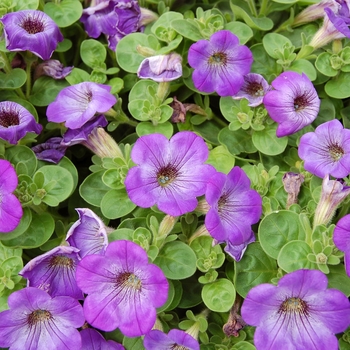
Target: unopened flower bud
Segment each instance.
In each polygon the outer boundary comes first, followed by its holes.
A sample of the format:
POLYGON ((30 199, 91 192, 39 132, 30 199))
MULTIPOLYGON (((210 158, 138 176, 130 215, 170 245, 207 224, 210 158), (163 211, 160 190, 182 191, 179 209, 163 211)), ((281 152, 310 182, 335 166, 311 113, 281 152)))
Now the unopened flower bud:
POLYGON ((298 197, 300 190, 301 185, 304 181, 304 175, 291 172, 287 172, 289 173, 285 173, 282 179, 284 186, 285 191, 288 193, 286 208, 288 209, 292 204, 296 204, 298 201, 298 197))

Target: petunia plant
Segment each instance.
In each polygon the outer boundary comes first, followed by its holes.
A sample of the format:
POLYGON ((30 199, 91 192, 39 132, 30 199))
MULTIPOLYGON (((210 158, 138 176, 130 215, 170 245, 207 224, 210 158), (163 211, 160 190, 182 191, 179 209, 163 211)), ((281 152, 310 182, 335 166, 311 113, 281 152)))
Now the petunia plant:
POLYGON ((337 0, 306 1, 286 0, 229 1, 121 0, 26 0, 20 1, 2 0, 0 12, 0 348, 25 349, 211 350, 215 349, 232 350, 305 349, 346 350, 350 349, 350 233, 350 169, 349 146, 350 112, 350 2, 337 0))

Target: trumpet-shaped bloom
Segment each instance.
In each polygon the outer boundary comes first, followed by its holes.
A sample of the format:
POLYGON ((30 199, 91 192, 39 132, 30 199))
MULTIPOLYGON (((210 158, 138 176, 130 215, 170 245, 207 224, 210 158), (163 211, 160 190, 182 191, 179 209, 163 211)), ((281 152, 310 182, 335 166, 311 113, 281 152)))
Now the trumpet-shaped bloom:
POLYGON ((18 178, 16 172, 14 168, 9 161, 0 159, 0 233, 6 233, 14 230, 18 225, 22 217, 23 213, 21 204, 17 198, 12 192, 17 188, 18 182, 18 178))
POLYGON ((318 225, 327 225, 333 217, 337 208, 342 202, 350 193, 350 186, 344 186, 344 182, 341 180, 329 180, 329 175, 327 174, 324 178, 322 183, 322 187, 321 196, 317 205, 314 217, 314 227, 318 225))
POLYGON ((90 37, 97 38, 102 34, 107 35, 109 49, 115 50, 116 46, 120 39, 126 35, 138 31, 142 24, 141 19, 141 10, 137 1, 133 0, 125 0, 121 1, 115 0, 100 0, 95 2, 95 4, 83 10, 83 14, 80 20, 84 25, 86 31, 90 37))
POLYGON ((62 246, 58 246, 50 251, 31 260, 26 265, 18 274, 27 279, 27 287, 35 287, 44 290, 52 296, 69 296, 78 299, 83 299, 83 294, 77 285, 75 277, 76 268, 79 261, 78 249, 74 247, 62 246))
POLYGON ((167 82, 175 80, 182 76, 182 57, 176 53, 172 53, 167 55, 159 55, 146 58, 142 61, 138 70, 137 74, 139 78, 146 79, 151 79, 157 82, 167 82))
POLYGON ((87 255, 94 254, 104 254, 105 251, 108 245, 108 241, 106 227, 100 218, 90 209, 86 208, 76 209, 79 216, 79 220, 74 223, 68 231, 66 239, 70 245, 79 249, 79 256, 82 258, 87 255))
POLYGON ((15 102, 5 101, 0 103, 0 138, 12 144, 15 144, 29 132, 34 132, 38 135, 42 130, 42 126, 36 122, 34 116, 25 108, 21 105, 15 102))
POLYGON ((87 328, 82 330, 81 329, 80 333, 82 341, 82 350, 125 350, 123 346, 116 342, 112 340, 108 340, 108 341, 96 330, 91 328, 87 328))
POLYGON ((84 320, 83 309, 79 302, 73 298, 66 296, 60 296, 52 298, 49 294, 42 290, 33 287, 29 287, 13 292, 8 299, 9 309, 0 313, 0 347, 4 348, 28 350, 63 350, 61 349, 74 350, 81 349, 81 337, 77 329, 84 324, 84 320))
POLYGON ((220 30, 212 35, 209 40, 201 40, 191 45, 188 54, 188 63, 194 70, 192 77, 194 85, 199 91, 209 93, 216 92, 221 96, 233 96, 240 90, 244 82, 244 75, 249 74, 253 60, 253 56, 248 46, 240 45, 238 37, 228 30, 220 30))
POLYGON ((336 178, 342 178, 348 176, 350 172, 350 130, 344 128, 340 121, 334 119, 318 126, 315 131, 304 134, 301 138, 298 150, 299 157, 304 161, 304 168, 311 173, 322 178, 328 174, 336 178))
POLYGON ((258 350, 278 350, 282 349, 291 350, 299 349, 318 350, 338 350, 338 342, 334 334, 345 331, 350 324, 350 304, 348 299, 341 291, 334 289, 327 289, 328 280, 325 274, 317 270, 297 270, 282 277, 277 286, 270 284, 261 284, 251 289, 243 303, 241 311, 244 321, 253 326, 257 327, 254 336, 254 344, 258 350))
POLYGON ((40 76, 45 75, 51 77, 56 80, 63 79, 68 75, 70 74, 74 67, 73 66, 65 67, 63 65, 60 61, 52 59, 51 59, 37 65, 34 72, 34 79, 38 79, 40 76))
POLYGON ((10 51, 23 51, 27 50, 35 54, 44 60, 50 59, 54 50, 56 49, 58 42, 62 41, 63 37, 57 25, 48 15, 41 11, 33 10, 21 10, 23 11, 12 12, 5 15, 0 19, 4 26, 4 31, 6 44, 6 48, 10 51))
POLYGON ((168 282, 162 271, 158 266, 148 263, 147 253, 138 245, 130 241, 118 240, 109 244, 104 255, 87 255, 79 263, 76 274, 78 286, 88 295, 84 302, 84 313, 88 323, 95 327, 105 331, 112 331, 118 327, 123 334, 129 337, 141 336, 149 332, 152 328, 156 320, 156 309, 164 304, 168 297, 168 282))
POLYGON ((315 120, 318 114, 320 105, 320 100, 312 83, 304 73, 300 74, 292 71, 288 71, 279 75, 271 84, 275 90, 268 91, 264 97, 263 102, 271 118, 279 124, 276 133, 277 137, 281 137, 293 134, 310 124, 315 120))
POLYGON ((336 29, 345 36, 350 38, 350 31, 348 27, 350 24, 350 1, 348 0, 339 0, 337 1, 338 5, 337 7, 326 7, 324 10, 329 19, 336 29))
POLYGON ((292 26, 298 26, 307 23, 315 21, 318 19, 323 18, 325 15, 325 8, 329 8, 333 12, 337 13, 341 7, 340 2, 341 1, 333 0, 321 0, 321 1, 310 6, 306 8, 296 16, 293 22, 292 26))
POLYGON ((176 329, 172 329, 166 334, 158 330, 152 330, 145 335, 143 343, 146 350, 160 350, 158 349, 167 350, 185 349, 188 350, 198 350, 200 349, 198 341, 194 339, 191 335, 183 331, 176 329))
POLYGON ((131 168, 126 176, 125 183, 126 189, 131 200, 140 207, 147 208, 157 204, 158 208, 167 214, 174 216, 179 216, 183 214, 194 210, 197 205, 197 197, 203 195, 205 191, 207 182, 215 170, 211 165, 203 164, 207 159, 209 151, 203 139, 192 132, 184 131, 176 134, 169 140, 163 134, 151 134, 140 137, 136 142, 131 153, 131 159, 138 165, 131 168))
POLYGON ((32 147, 32 149, 36 155, 36 157, 40 160, 41 160, 57 164, 64 157, 67 146, 62 145, 61 143, 63 139, 60 137, 52 137, 45 142, 32 147))
POLYGON ((244 250, 248 243, 253 242, 251 225, 259 221, 262 211, 262 200, 258 192, 250 188, 250 180, 241 168, 235 166, 227 175, 218 172, 209 180, 206 191, 205 196, 210 208, 205 218, 205 225, 211 236, 219 242, 227 242, 229 245, 228 250, 232 249, 232 255, 241 257, 240 252, 235 250, 229 246, 237 246, 242 245, 240 251, 244 250))
POLYGON ((344 259, 345 269, 348 276, 350 277, 350 214, 348 214, 341 218, 337 223, 334 229, 333 236, 333 240, 336 247, 340 250, 344 252, 344 259))
POLYGON ((57 96, 54 102, 50 103, 47 109, 47 116, 49 121, 58 123, 65 122, 65 127, 73 129, 77 129, 79 128, 92 119, 93 119, 96 113, 102 113, 106 112, 116 103, 117 99, 110 93, 111 87, 106 85, 89 82, 85 82, 67 87, 61 90, 57 96))
POLYGON ((249 102, 248 106, 255 107, 261 104, 266 93, 270 90, 270 86, 262 75, 254 73, 249 73, 244 76, 244 82, 241 88, 237 94, 231 97, 234 99, 239 100, 244 98, 248 100, 249 102))

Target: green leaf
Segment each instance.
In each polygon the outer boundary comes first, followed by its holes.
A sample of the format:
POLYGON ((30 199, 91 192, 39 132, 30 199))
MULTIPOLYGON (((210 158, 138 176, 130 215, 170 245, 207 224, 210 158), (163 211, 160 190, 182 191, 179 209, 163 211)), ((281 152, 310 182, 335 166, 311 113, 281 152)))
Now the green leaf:
POLYGON ((287 146, 288 142, 288 137, 280 137, 280 138, 276 136, 276 131, 278 126, 276 122, 272 124, 268 125, 261 131, 254 131, 252 137, 252 141, 255 147, 261 152, 266 155, 272 156, 277 155, 283 153, 287 146))
POLYGON ((282 35, 275 33, 269 33, 263 36, 262 42, 265 49, 269 56, 270 56, 275 59, 279 59, 281 57, 275 52, 283 52, 283 49, 284 45, 288 44, 289 46, 293 46, 291 41, 286 37, 282 35))
POLYGON ((317 76, 317 72, 315 68, 311 62, 307 60, 303 59, 298 59, 297 61, 296 59, 288 69, 289 70, 297 72, 301 74, 302 73, 306 74, 311 81, 312 81, 316 80, 317 76))
POLYGON ((37 79, 34 83, 32 91, 29 100, 33 105, 38 106, 47 106, 56 99, 57 95, 61 90, 69 85, 67 81, 63 79, 64 80, 56 80, 52 78, 46 76, 42 76, 37 79))
POLYGON ((255 242, 248 245, 247 249, 241 261, 235 264, 236 269, 235 272, 235 286, 238 293, 243 297, 245 297, 250 289, 260 284, 265 283, 270 283, 272 278, 276 277, 277 273, 277 268, 276 261, 268 256, 263 250, 258 242, 255 242))
POLYGON ((338 73, 339 72, 331 67, 330 59, 332 55, 328 52, 322 52, 317 58, 315 62, 315 65, 318 71, 323 74, 329 77, 333 77, 337 75, 338 73))
POLYGON ((346 272, 343 264, 339 264, 339 265, 332 266, 328 266, 330 271, 331 272, 327 275, 328 281, 328 287, 330 288, 334 288, 339 290, 349 297, 350 295, 350 288, 349 277, 346 272))
POLYGON ((279 253, 277 261, 279 266, 286 272, 291 272, 300 269, 318 269, 317 264, 313 263, 307 258, 308 254, 312 254, 312 250, 306 242, 298 240, 292 240, 283 246, 279 253))
POLYGON ((225 30, 229 30, 239 38, 240 42, 241 46, 242 45, 249 41, 253 36, 253 32, 251 28, 249 26, 242 22, 237 21, 233 21, 226 24, 225 25, 225 30))
MULTIPOLYGON (((26 166, 20 168, 25 170, 26 171, 21 173, 29 176, 32 176, 34 173, 37 167, 37 159, 33 151, 29 148, 25 146, 21 145, 17 145, 7 149, 6 152, 6 159, 12 163, 17 169, 17 164, 23 164, 26 166)), ((17 175, 20 175, 20 173, 17 173, 17 175)))
POLYGON ((27 79, 27 75, 24 69, 16 68, 14 69, 8 73, 4 73, 0 72, 0 89, 15 89, 19 88, 24 85, 27 79))
POLYGON ((32 249, 40 246, 46 242, 51 236, 54 230, 55 226, 54 220, 50 214, 45 212, 39 215, 34 212, 31 223, 27 230, 21 235, 17 237, 10 240, 2 241, 3 244, 9 247, 20 247, 24 249, 32 249))
POLYGON ((173 20, 171 23, 171 27, 175 30, 182 36, 195 42, 204 39, 201 33, 200 32, 198 27, 194 21, 190 19, 176 19, 178 20, 173 20))
POLYGON ((169 122, 167 121, 163 123, 155 125, 153 123, 145 121, 146 122, 140 122, 136 127, 136 133, 140 136, 156 133, 159 133, 164 135, 168 138, 170 139, 173 134, 173 125, 169 122))
POLYGON ((350 73, 344 72, 340 72, 338 76, 328 81, 325 86, 325 92, 326 92, 328 96, 339 99, 344 99, 350 97, 350 73))
POLYGON ((259 43, 252 46, 250 48, 252 52, 254 59, 251 70, 256 73, 263 75, 268 81, 271 81, 279 75, 282 71, 282 67, 276 63, 276 61, 268 55, 262 44, 259 43))
POLYGON ((12 3, 13 7, 12 11, 15 12, 23 10, 27 10, 29 9, 34 10, 38 9, 39 4, 39 0, 13 0, 12 3))
POLYGON ((258 231, 260 243, 265 252, 273 258, 277 259, 279 253, 284 245, 293 240, 301 240, 305 239, 305 233, 299 219, 299 215, 291 211, 281 210, 280 211, 272 213, 264 217, 260 223, 258 231))
POLYGON ((86 65, 92 68, 96 68, 100 67, 102 63, 106 60, 107 53, 106 49, 103 44, 96 40, 92 39, 87 39, 82 42, 80 49, 80 54, 83 61, 86 65))
POLYGON ((213 165, 217 171, 222 172, 226 174, 233 168, 235 163, 235 159, 229 151, 228 151, 226 146, 222 145, 216 147, 210 151, 209 156, 206 163, 213 165))
POLYGON ((43 174, 45 178, 44 184, 43 188, 46 189, 47 194, 42 199, 43 202, 49 205, 52 203, 59 203, 67 199, 72 192, 74 183, 73 178, 70 172, 64 168, 56 165, 48 165, 40 168, 34 176, 39 172, 43 174), (49 184, 50 184, 50 187, 46 188, 49 184), (55 199, 55 201, 52 200, 55 199))
POLYGON ((82 3, 78 0, 63 0, 58 2, 49 2, 44 5, 44 12, 52 18, 56 23, 60 27, 67 27, 77 21, 81 17, 83 10, 82 3))
POLYGON ((233 285, 229 280, 225 279, 218 279, 212 283, 204 285, 202 291, 202 295, 203 301, 207 307, 211 310, 215 312, 226 312, 230 310, 235 300, 236 294, 235 289, 233 285))
POLYGON ((103 197, 100 204, 102 213, 106 218, 110 219, 114 219, 119 218, 130 213, 131 211, 135 209, 136 205, 130 200, 126 192, 125 188, 121 189, 114 189, 107 192, 103 197))
POLYGON ((175 30, 172 26, 172 22, 177 20, 181 20, 183 17, 182 13, 177 12, 170 11, 163 13, 152 26, 151 29, 152 33, 160 40, 168 42, 170 42, 173 40, 169 40, 173 35, 175 39, 175 34, 172 34, 171 30, 175 31, 175 30))
POLYGON ((145 34, 141 33, 131 33, 122 38, 118 43, 116 50, 116 55, 117 61, 120 67, 125 71, 131 73, 136 73, 139 67, 141 62, 146 58, 138 52, 136 48, 139 46, 144 46, 148 42, 147 38, 149 37, 145 34))
POLYGON ((81 196, 86 202, 95 206, 99 207, 104 196, 110 189, 110 188, 103 183, 102 178, 105 170, 101 170, 101 171, 93 173, 86 177, 82 184, 80 185, 79 192, 81 196))
POLYGON ((190 247, 184 243, 179 241, 175 241, 166 244, 163 246, 154 262, 157 265, 161 268, 167 278, 172 279, 178 280, 187 278, 191 276, 195 273, 196 269, 196 255, 190 247))
POLYGON ((230 3, 231 8, 233 12, 237 18, 242 18, 247 25, 251 28, 260 30, 265 31, 271 30, 273 27, 273 22, 270 18, 264 17, 258 17, 258 18, 251 16, 240 6, 235 5, 233 1, 231 0, 230 3))
POLYGON ((220 143, 226 146, 230 153, 234 155, 237 155, 241 153, 253 153, 257 151, 257 150, 253 143, 251 134, 244 130, 240 129, 241 130, 231 131, 228 127, 224 127, 219 133, 218 138, 220 143))
POLYGON ((80 83, 88 81, 90 81, 90 75, 84 70, 75 67, 71 72, 65 79, 68 81, 70 85, 74 85, 80 83))

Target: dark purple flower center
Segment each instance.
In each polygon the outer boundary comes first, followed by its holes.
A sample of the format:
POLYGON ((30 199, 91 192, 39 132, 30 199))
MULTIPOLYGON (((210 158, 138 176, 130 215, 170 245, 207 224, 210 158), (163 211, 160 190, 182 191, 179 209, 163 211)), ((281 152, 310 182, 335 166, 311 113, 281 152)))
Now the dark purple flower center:
POLYGON ((310 106, 312 102, 313 96, 312 92, 304 92, 302 95, 298 96, 294 99, 294 107, 295 111, 299 112, 305 108, 310 106))
POLYGON ((140 291, 142 287, 142 284, 140 279, 134 274, 129 272, 125 272, 118 275, 117 274, 116 283, 117 287, 134 289, 135 290, 140 291))
POLYGON ((36 34, 44 31, 45 28, 44 23, 43 24, 40 20, 33 18, 29 17, 25 19, 20 25, 28 34, 36 34))
POLYGON ((214 52, 209 58, 209 64, 214 65, 226 65, 227 61, 227 54, 223 52, 214 52))
POLYGON ((38 323, 47 321, 51 319, 52 319, 52 314, 48 311, 39 309, 34 311, 28 315, 27 320, 29 327, 34 326, 38 323))
POLYGON ((19 114, 17 111, 13 110, 6 110, 2 109, 1 111, 0 109, 0 126, 7 128, 11 126, 19 125, 20 120, 19 118, 19 114))
POLYGON ((74 263, 73 259, 69 258, 65 256, 57 255, 58 256, 54 256, 50 259, 49 264, 50 268, 61 267, 75 268, 74 267, 74 263))
POLYGON ((290 297, 292 298, 287 298, 281 305, 278 312, 280 313, 287 314, 291 315, 289 314, 304 316, 308 316, 309 314, 309 309, 307 303, 300 298, 298 297, 290 297))
POLYGON ((170 165, 167 165, 167 166, 160 168, 157 173, 157 179, 159 184, 163 187, 167 186, 169 184, 175 180, 178 174, 178 170, 174 166, 170 165))
POLYGON ((87 91, 86 93, 87 101, 89 102, 93 101, 92 100, 93 95, 91 91, 87 91))
POLYGON ((333 143, 328 146, 328 150, 331 157, 334 162, 339 161, 342 157, 344 155, 344 151, 342 147, 340 147, 337 143, 333 143))
POLYGON ((174 344, 170 346, 170 349, 173 350, 189 350, 189 348, 181 345, 175 344, 174 344))
POLYGON ((260 96, 264 96, 264 90, 261 84, 256 82, 248 82, 244 89, 246 93, 250 95, 255 97, 260 96))

